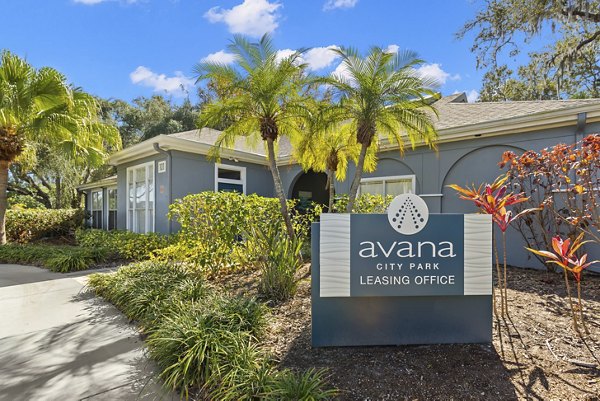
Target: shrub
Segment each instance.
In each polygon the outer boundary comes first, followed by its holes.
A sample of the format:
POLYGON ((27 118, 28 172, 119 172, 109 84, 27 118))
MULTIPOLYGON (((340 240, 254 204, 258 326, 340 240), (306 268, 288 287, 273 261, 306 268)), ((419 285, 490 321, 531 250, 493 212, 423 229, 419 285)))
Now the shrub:
POLYGON ((149 233, 143 234, 126 231, 108 231, 96 229, 80 229, 75 232, 75 237, 78 244, 84 247, 93 248, 105 248, 119 257, 128 260, 137 261, 149 259, 155 251, 164 248, 173 240, 174 236, 167 236, 154 233, 149 233))
MULTIPOLYGON (((501 168, 508 167, 508 175, 510 184, 528 196, 528 202, 522 204, 514 210, 519 213, 522 209, 539 208, 515 224, 530 249, 552 249, 552 233, 574 240, 581 231, 587 236, 600 244, 600 184, 600 134, 589 135, 581 141, 573 145, 558 144, 551 148, 541 150, 540 152, 528 151, 519 156, 509 151, 505 152, 499 164, 501 168)), ((543 264, 543 257, 535 255, 543 264)), ((554 267, 548 266, 548 270, 554 270, 554 267)))
POLYGON ((82 226, 84 218, 84 211, 80 209, 12 209, 6 211, 6 231, 8 241, 13 242, 25 243, 42 238, 70 235, 75 231, 75 229, 82 226))
POLYGON ((82 270, 89 268, 93 264, 103 261, 106 257, 106 252, 102 249, 89 249, 70 246, 26 245, 8 244, 0 247, 0 261, 5 263, 32 264, 48 268, 52 271, 63 273, 82 270))
MULTIPOLYGON (((257 255, 247 252, 243 234, 252 230, 263 231, 270 228, 285 231, 283 220, 278 199, 261 197, 255 194, 247 196, 233 192, 204 192, 199 194, 189 195, 170 206, 169 217, 181 223, 180 242, 158 252, 159 258, 169 260, 183 260, 194 263, 214 275, 224 268, 234 267, 250 262, 257 255)), ((294 209, 295 201, 290 201, 289 205, 292 212, 293 224, 298 237, 306 239, 310 230, 310 223, 317 218, 321 210, 319 206, 301 212, 294 209)))
MULTIPOLYGON (((386 196, 380 195, 365 194, 358 195, 354 207, 353 213, 386 213, 388 207, 394 197, 390 195, 386 196)), ((333 207, 333 212, 338 213, 345 213, 349 198, 347 194, 336 197, 333 207)))
POLYGON ((302 245, 302 241, 297 238, 292 240, 288 237, 286 232, 270 227, 262 230, 255 229, 251 231, 248 241, 250 243, 249 248, 261 256, 257 260, 256 264, 260 269, 261 273, 260 284, 260 291, 263 296, 271 301, 278 302, 284 301, 290 298, 295 294, 297 287, 297 283, 296 274, 302 264, 302 260, 300 252, 302 245))

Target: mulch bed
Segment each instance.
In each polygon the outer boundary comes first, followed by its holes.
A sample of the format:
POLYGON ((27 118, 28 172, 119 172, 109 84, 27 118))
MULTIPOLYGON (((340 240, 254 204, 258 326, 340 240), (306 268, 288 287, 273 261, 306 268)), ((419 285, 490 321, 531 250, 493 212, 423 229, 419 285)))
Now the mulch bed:
MULTIPOLYGON (((600 400, 600 275, 587 275, 584 279, 584 308, 590 335, 583 342, 573 330, 562 275, 527 269, 509 268, 509 296, 510 319, 495 319, 493 344, 468 344, 412 346, 311 348, 310 281, 306 265, 297 295, 290 301, 273 307, 269 331, 265 342, 279 360, 280 366, 295 369, 324 368, 328 370, 330 384, 340 390, 339 400, 600 400)), ((236 293, 256 294, 257 273, 246 272, 224 277, 221 282, 236 293)))

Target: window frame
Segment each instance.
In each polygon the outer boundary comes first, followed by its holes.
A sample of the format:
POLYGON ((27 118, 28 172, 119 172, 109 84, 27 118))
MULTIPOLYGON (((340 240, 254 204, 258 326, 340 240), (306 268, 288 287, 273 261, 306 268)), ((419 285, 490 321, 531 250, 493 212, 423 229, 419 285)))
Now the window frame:
MULTIPOLYGON (((113 211, 117 214, 118 214, 118 187, 116 186, 111 186, 106 188, 106 218, 104 219, 106 224, 106 230, 109 231, 110 229, 110 212, 113 211), (115 200, 115 209, 111 209, 110 206, 110 191, 111 191, 114 190, 116 199, 115 200)), ((114 229, 112 230, 117 230, 117 225, 116 223, 114 229)), ((118 221, 114 222, 117 223, 118 221)))
POLYGON ((383 196, 387 196, 386 189, 386 181, 404 180, 411 179, 411 193, 416 194, 416 175, 412 174, 410 175, 401 175, 391 176, 373 177, 361 178, 359 186, 358 193, 360 194, 362 193, 361 189, 361 185, 364 183, 377 182, 381 182, 383 186, 383 190, 384 194, 383 196))
MULTIPOLYGON (((126 169, 126 227, 128 231, 136 232, 134 229, 135 226, 130 218, 130 211, 133 210, 133 218, 135 221, 135 199, 134 202, 133 209, 130 209, 130 185, 129 172, 133 170, 133 181, 135 184, 136 178, 136 170, 144 166, 146 175, 145 182, 146 188, 148 188, 148 180, 149 176, 147 167, 152 166, 153 197, 152 201, 153 205, 153 211, 151 219, 148 219, 149 204, 150 196, 147 194, 145 200, 146 204, 145 211, 146 220, 145 229, 145 233, 155 232, 156 210, 156 174, 157 176, 155 161, 151 161, 131 166, 126 169), (148 227, 149 223, 151 224, 151 228, 148 227)), ((147 193, 150 191, 146 190, 147 193)))
POLYGON ((104 191, 103 187, 98 189, 94 189, 90 191, 90 203, 91 223, 91 227, 97 229, 104 229, 104 220, 105 216, 104 209, 104 191), (94 208, 94 195, 100 192, 101 200, 100 199, 101 204, 100 209, 94 208), (95 223, 96 223, 94 217, 94 212, 98 212, 96 211, 101 211, 100 227, 94 227, 95 223))
POLYGON ((246 196, 246 167, 219 163, 215 163, 214 176, 214 180, 215 182, 214 187, 214 191, 218 192, 219 183, 234 184, 242 185, 242 193, 246 196), (219 178, 218 173, 220 168, 225 170, 240 171, 240 180, 236 180, 223 178, 219 178))

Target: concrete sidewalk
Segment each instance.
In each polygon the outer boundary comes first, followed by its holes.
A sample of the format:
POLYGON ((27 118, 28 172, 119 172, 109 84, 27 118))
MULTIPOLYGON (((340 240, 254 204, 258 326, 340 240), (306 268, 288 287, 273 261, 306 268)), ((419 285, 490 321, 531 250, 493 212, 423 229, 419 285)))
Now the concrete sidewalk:
POLYGON ((155 377, 154 366, 144 355, 144 345, 137 332, 113 306, 93 296, 85 287, 87 272, 60 274, 33 267, 13 265, 0 265, 0 400, 14 401, 25 400, 174 400, 179 398, 161 389, 155 377))

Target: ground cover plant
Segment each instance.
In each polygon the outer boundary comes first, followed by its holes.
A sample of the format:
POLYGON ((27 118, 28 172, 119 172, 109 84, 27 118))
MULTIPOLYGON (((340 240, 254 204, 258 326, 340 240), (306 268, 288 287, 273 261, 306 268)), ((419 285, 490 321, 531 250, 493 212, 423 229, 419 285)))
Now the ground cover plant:
POLYGON ((167 247, 171 243, 176 242, 178 236, 174 235, 168 236, 155 233, 146 233, 144 234, 118 230, 109 231, 97 229, 80 229, 75 232, 75 239, 78 245, 83 247, 96 249, 101 248, 105 249, 110 254, 121 259, 131 261, 137 261, 150 259, 157 250, 167 247))
POLYGON ((7 263, 34 265, 47 268, 52 271, 63 273, 75 271, 85 270, 106 259, 107 253, 104 248, 83 248, 71 246, 43 245, 38 245, 30 244, 26 245, 12 244, 6 244, 0 247, 0 263, 7 263))
POLYGON ((136 321, 146 336, 149 353, 159 366, 161 379, 167 387, 180 391, 184 398, 232 400, 269 399, 277 400, 322 399, 330 398, 335 392, 327 388, 323 371, 309 370, 303 373, 276 369, 274 362, 260 341, 265 335, 269 308, 253 297, 229 294, 205 280, 198 271, 188 270, 182 265, 168 262, 150 261, 127 266, 112 274, 97 274, 90 276, 89 283, 96 293, 111 302, 131 319, 136 321))

